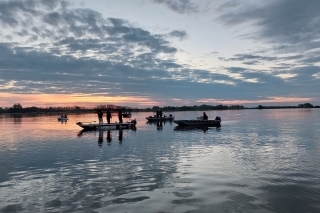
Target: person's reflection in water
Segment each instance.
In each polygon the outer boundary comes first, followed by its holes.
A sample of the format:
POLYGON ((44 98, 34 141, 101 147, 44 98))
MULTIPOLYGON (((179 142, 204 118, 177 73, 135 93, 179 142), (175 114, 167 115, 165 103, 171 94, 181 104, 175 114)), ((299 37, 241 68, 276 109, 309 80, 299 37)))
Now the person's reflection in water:
POLYGON ((122 129, 119 129, 119 143, 122 144, 123 134, 123 133, 122 129))
POLYGON ((111 132, 109 129, 107 132, 107 140, 108 144, 110 144, 112 140, 112 137, 111 132))
POLYGON ((98 140, 98 144, 101 148, 103 141, 103 130, 101 129, 99 129, 99 135, 98 140))
POLYGON ((208 127, 204 127, 202 128, 204 133, 208 131, 210 129, 208 127))
POLYGON ((162 122, 157 122, 157 130, 162 130, 163 127, 162 122))

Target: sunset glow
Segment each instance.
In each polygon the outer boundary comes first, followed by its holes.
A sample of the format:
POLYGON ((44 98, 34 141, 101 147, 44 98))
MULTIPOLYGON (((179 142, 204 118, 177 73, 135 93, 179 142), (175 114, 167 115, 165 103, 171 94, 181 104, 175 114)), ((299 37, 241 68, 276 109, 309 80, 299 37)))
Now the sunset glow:
POLYGON ((87 107, 108 104, 135 107, 166 106, 177 106, 203 104, 229 104, 249 106, 260 104, 294 105, 310 101, 315 106, 320 105, 320 96, 317 89, 320 88, 319 26, 320 13, 314 9, 320 6, 319 1, 312 1, 302 7, 300 1, 244 1, 148 0, 144 1, 98 0, 83 1, 65 0, 46 1, 42 0, 0 0, 0 107, 9 107, 16 103, 26 106, 71 106, 76 105, 87 107))
POLYGON ((32 94, 16 94, 0 93, 1 100, 0 101, 0 106, 11 107, 15 103, 20 103, 24 107, 29 107, 33 106, 42 107, 64 107, 68 106, 95 107, 99 105, 106 105, 111 104, 111 105, 139 107, 146 106, 152 106, 160 104, 148 98, 142 97, 116 97, 94 96, 89 96, 85 94, 32 94))

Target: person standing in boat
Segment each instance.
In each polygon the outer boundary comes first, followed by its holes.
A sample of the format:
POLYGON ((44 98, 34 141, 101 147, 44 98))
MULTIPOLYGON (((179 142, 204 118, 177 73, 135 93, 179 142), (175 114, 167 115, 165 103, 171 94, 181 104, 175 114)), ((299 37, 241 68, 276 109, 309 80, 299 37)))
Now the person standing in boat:
POLYGON ((112 118, 111 113, 109 107, 107 110, 106 116, 108 125, 109 123, 110 125, 110 119, 112 118))
POLYGON ((101 109, 99 109, 97 113, 98 114, 99 124, 102 124, 103 122, 103 113, 101 109))
POLYGON ((118 114, 119 123, 123 123, 122 118, 122 113, 121 109, 119 109, 118 114))
POLYGON ((203 114, 203 120, 208 120, 208 117, 204 111, 203 114))

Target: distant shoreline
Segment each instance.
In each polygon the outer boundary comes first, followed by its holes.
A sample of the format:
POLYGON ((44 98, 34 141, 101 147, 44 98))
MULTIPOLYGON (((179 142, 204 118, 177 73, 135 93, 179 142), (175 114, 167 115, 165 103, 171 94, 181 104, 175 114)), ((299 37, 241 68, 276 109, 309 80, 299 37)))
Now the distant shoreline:
MULTIPOLYGON (((133 109, 122 109, 123 112, 129 111, 132 112, 155 112, 160 109, 165 112, 176 111, 210 111, 233 110, 249 110, 256 109, 260 110, 265 109, 307 109, 320 108, 320 106, 305 107, 293 106, 260 106, 256 107, 250 107, 228 108, 206 107, 200 108, 186 107, 188 108, 180 107, 175 107, 151 108, 141 109, 137 108, 133 109)), ((7 114, 12 115, 16 114, 16 115, 20 114, 37 115, 48 115, 53 114, 51 115, 70 114, 82 114, 93 113, 95 114, 97 110, 96 108, 92 109, 81 109, 73 110, 69 108, 68 109, 60 108, 60 110, 54 111, 49 111, 46 109, 40 109, 42 110, 37 109, 34 111, 26 110, 25 112, 24 108, 23 108, 18 111, 12 112, 7 112, 1 111, 0 114, 4 115, 7 114)), ((118 111, 118 109, 112 109, 111 111, 114 113, 118 111)), ((107 111, 106 107, 105 109, 102 109, 103 112, 107 111)))

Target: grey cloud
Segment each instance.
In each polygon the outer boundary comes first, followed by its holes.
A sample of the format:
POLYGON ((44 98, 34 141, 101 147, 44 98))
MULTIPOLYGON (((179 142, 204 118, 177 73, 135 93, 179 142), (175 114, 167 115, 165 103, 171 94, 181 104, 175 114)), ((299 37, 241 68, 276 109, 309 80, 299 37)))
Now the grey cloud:
MULTIPOLYGON (((63 8, 63 1, 57 0, 53 2, 30 0, 33 4, 33 12, 39 15, 36 17, 27 17, 22 14, 11 14, 16 20, 20 19, 22 20, 31 19, 29 26, 21 25, 22 21, 16 23, 23 29, 15 33, 19 36, 28 38, 30 42, 39 39, 51 39, 55 45, 64 44, 68 49, 64 52, 80 51, 84 52, 88 50, 92 50, 102 53, 110 52, 110 50, 125 54, 124 50, 132 55, 136 47, 147 48, 155 55, 161 53, 170 54, 174 54, 178 51, 175 47, 171 46, 169 42, 165 40, 165 35, 154 35, 147 31, 140 28, 133 27, 128 21, 122 19, 110 18, 106 19, 98 12, 88 9, 69 9, 63 8), (52 11, 42 10, 34 5, 38 4, 43 7, 50 7, 58 10, 52 11), (32 24, 35 20, 32 21, 33 18, 41 18, 43 24, 37 22, 37 26, 32 24), (90 39, 94 36, 97 40, 90 39)), ((183 31, 175 31, 173 35, 183 37, 184 35, 183 31)), ((17 5, 24 6, 29 2, 23 1, 17 5)), ((49 49, 55 49, 56 53, 58 46, 49 49)))
MULTIPOLYGON (((140 54, 135 60, 132 65, 125 65, 122 63, 85 58, 77 58, 65 55, 58 57, 49 53, 37 52, 29 48, 15 48, 11 45, 7 44, 0 44, 0 63, 1 65, 0 74, 4 82, 17 81, 21 87, 9 89, 17 93, 39 92, 52 93, 85 93, 89 94, 110 92, 114 95, 135 91, 140 94, 151 97, 173 97, 198 98, 196 97, 212 98, 213 94, 207 91, 215 91, 214 97, 225 98, 231 98, 239 94, 235 86, 209 83, 205 84, 198 82, 203 79, 210 80, 234 81, 228 76, 220 74, 210 73, 205 70, 198 70, 186 69, 172 60, 155 60, 152 54, 140 54), (181 71, 171 72, 167 72, 166 69, 176 69, 181 71), (159 67, 153 67, 148 63, 153 61, 159 67), (181 76, 180 80, 174 79, 181 76)), ((1 92, 8 91, 1 88, 1 92)))
POLYGON ((263 62, 264 61, 275 61, 279 59, 276 57, 261 56, 252 54, 235 54, 234 57, 230 58, 219 57, 220 60, 225 61, 243 61, 245 63, 254 63, 254 64, 263 62))
POLYGON ((251 61, 247 61, 243 62, 243 64, 248 65, 254 65, 261 64, 261 62, 257 60, 249 60, 251 61))
POLYGON ((169 36, 174 37, 176 37, 180 39, 180 40, 184 40, 187 36, 187 35, 186 31, 182 30, 175 30, 171 32, 170 31, 169 36))
POLYGON ((221 12, 226 10, 227 9, 234 8, 238 6, 239 6, 240 3, 238 1, 234 0, 226 2, 219 6, 219 8, 217 10, 221 12))
POLYGON ((285 0, 281 1, 271 1, 266 4, 258 6, 251 5, 248 7, 248 2, 242 3, 246 5, 238 10, 237 8, 225 13, 220 16, 219 20, 226 25, 235 25, 247 22, 252 23, 260 29, 256 35, 256 39, 264 38, 272 42, 295 44, 308 43, 318 39, 318 30, 320 27, 320 21, 319 23, 320 14, 318 10, 320 7, 320 2, 317 0, 310 0, 306 2, 299 0, 285 0))
POLYGON ((151 0, 156 3, 163 4, 169 8, 170 9, 176 12, 181 14, 190 13, 195 13, 199 12, 199 6, 193 3, 189 1, 191 0, 151 0))
MULTIPOLYGON (((118 92, 137 91, 143 93, 145 92, 146 85, 151 86, 151 82, 155 86, 160 86, 162 81, 158 79, 165 78, 170 79, 171 75, 162 69, 153 68, 152 70, 140 68, 107 61, 99 61, 94 59, 82 58, 78 59, 68 56, 57 57, 47 53, 37 52, 22 48, 14 48, 7 44, 0 44, 0 59, 1 67, 0 71, 2 79, 6 81, 18 81, 22 86, 27 87, 20 92, 30 92, 40 90, 50 92, 50 87, 57 87, 53 92, 63 92, 67 87, 60 85, 64 83, 70 83, 74 86, 66 91, 71 93, 74 92, 100 92, 100 88, 104 88, 105 86, 117 88, 117 85, 122 85, 118 92), (41 82, 45 82, 49 86, 45 88, 41 82), (140 88, 139 84, 142 84, 141 89, 140 88), (87 83, 91 81, 95 83, 87 83), (147 80, 144 82, 141 80, 147 80)), ((141 56, 141 63, 150 56, 145 55, 146 57, 141 56)), ((175 65, 168 63, 167 67, 175 65)))
POLYGON ((12 0, 8 1, 4 0, 0 2, 0 22, 1 22, 3 26, 7 27, 8 26, 16 26, 19 24, 24 22, 24 21, 20 19, 20 17, 16 15, 22 13, 26 15, 27 16, 37 16, 41 15, 42 11, 38 9, 43 6, 45 9, 50 10, 55 9, 59 7, 64 8, 68 6, 67 2, 63 0, 12 0))

